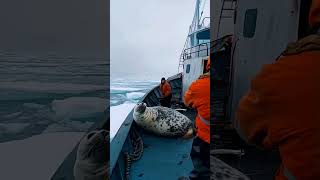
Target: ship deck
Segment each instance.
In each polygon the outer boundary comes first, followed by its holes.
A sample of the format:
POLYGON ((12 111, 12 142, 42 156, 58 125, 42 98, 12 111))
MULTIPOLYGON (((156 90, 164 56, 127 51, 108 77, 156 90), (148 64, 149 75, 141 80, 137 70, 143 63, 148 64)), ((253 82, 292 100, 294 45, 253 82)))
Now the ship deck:
MULTIPOLYGON (((190 153, 192 144, 192 139, 187 140, 179 138, 168 138, 155 136, 147 133, 140 132, 140 136, 142 137, 144 144, 144 149, 143 154, 140 160, 133 162, 130 173, 130 179, 145 180, 163 180, 165 174, 165 179, 172 180, 176 179, 177 180, 182 176, 188 177, 188 175, 193 168, 192 162, 190 157, 190 153)), ((191 119, 195 119, 195 111, 189 110, 182 114, 184 114, 191 119)))

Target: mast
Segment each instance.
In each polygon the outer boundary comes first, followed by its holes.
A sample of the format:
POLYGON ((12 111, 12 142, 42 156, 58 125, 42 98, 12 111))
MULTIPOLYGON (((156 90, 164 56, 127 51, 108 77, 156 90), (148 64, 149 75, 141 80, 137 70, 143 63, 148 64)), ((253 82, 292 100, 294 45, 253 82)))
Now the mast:
POLYGON ((193 32, 199 29, 200 27, 200 22, 199 24, 200 18, 200 8, 201 0, 197 0, 196 2, 195 11, 191 26, 190 27, 189 33, 193 32))
POLYGON ((180 55, 179 63, 178 68, 178 72, 180 72, 180 69, 183 65, 183 61, 184 49, 192 44, 189 39, 189 35, 190 35, 194 32, 201 28, 200 19, 201 18, 200 11, 201 0, 196 0, 196 2, 194 14, 191 25, 189 26, 189 30, 188 35, 184 44, 183 50, 181 54, 180 55))
POLYGON ((196 5, 195 15, 194 20, 195 18, 195 24, 196 30, 200 28, 199 26, 200 22, 199 24, 200 18, 200 2, 201 4, 200 0, 197 0, 196 5))

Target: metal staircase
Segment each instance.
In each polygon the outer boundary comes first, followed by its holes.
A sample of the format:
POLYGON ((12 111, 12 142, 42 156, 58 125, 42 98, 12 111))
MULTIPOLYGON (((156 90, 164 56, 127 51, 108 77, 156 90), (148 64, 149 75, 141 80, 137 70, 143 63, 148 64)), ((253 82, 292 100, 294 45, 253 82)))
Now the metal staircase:
POLYGON ((244 146, 245 142, 240 138, 236 131, 233 127, 231 122, 227 115, 227 110, 229 98, 229 92, 230 84, 229 86, 230 76, 231 48, 231 45, 226 42, 224 51, 213 52, 211 55, 213 60, 212 62, 211 79, 210 84, 211 82, 211 118, 210 126, 211 132, 211 155, 225 162, 234 168, 241 169, 240 161, 245 154, 244 146))
MULTIPOLYGON (((219 36, 221 21, 221 20, 226 19, 234 19, 235 17, 236 8, 237 0, 221 0, 222 2, 222 4, 220 13, 219 18, 219 22, 217 28, 217 36, 218 36, 219 36)), ((217 38, 219 38, 217 37, 215 37, 217 38)))
MULTIPOLYGON (((227 106, 229 95, 230 82, 231 56, 231 42, 224 43, 226 48, 225 51, 217 52, 212 49, 212 67, 214 71, 212 71, 211 88, 212 97, 211 103, 212 111, 211 116, 214 117, 213 121, 211 124, 211 129, 213 129, 212 138, 214 146, 214 150, 222 147, 227 148, 233 148, 232 142, 234 131, 232 127, 231 128, 231 123, 227 116, 227 106)), ((222 19, 230 19, 235 17, 236 5, 237 0, 221 0, 221 8, 217 27, 217 33, 215 38, 218 39, 222 19)))

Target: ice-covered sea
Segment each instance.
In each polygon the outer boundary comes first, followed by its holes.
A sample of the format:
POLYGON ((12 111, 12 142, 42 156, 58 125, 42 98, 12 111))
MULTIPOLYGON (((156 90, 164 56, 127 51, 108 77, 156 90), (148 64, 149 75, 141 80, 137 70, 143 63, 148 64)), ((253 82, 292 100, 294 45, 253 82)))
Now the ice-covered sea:
POLYGON ((56 56, 58 55, 33 56, 17 55, 13 53, 0 53, 0 142, 22 139, 35 135, 46 133, 59 132, 84 132, 94 123, 102 117, 103 111, 107 108, 106 97, 108 86, 106 80, 108 77, 105 69, 109 66, 104 59, 86 57, 56 56), (106 82, 105 84, 101 84, 101 82, 106 82))
POLYGON ((110 131, 110 137, 113 138, 127 116, 135 105, 145 94, 149 90, 155 86, 158 85, 159 81, 151 80, 147 78, 143 79, 139 78, 134 79, 134 78, 129 79, 125 78, 111 78, 110 95, 110 106, 111 104, 110 113, 111 118, 110 131))
POLYGON ((85 133, 94 123, 103 119, 105 109, 107 108, 107 96, 109 84, 107 84, 108 75, 106 70, 109 66, 105 59, 94 57, 74 57, 62 55, 40 55, 34 56, 17 54, 10 52, 0 53, 0 160, 0 173, 2 177, 7 177, 12 180, 25 179, 50 179, 60 165, 85 133))
MULTIPOLYGON (((0 162, 0 174, 11 179, 49 179, 85 133, 93 124, 104 119, 104 112, 108 103, 106 102, 109 84, 107 84, 109 76, 105 73, 109 66, 104 59, 85 57, 56 56, 56 55, 35 56, 17 55, 13 53, 0 53, 0 159, 5 160, 0 162), (29 162, 33 162, 33 166, 30 166, 29 162)), ((158 81, 142 80, 114 79, 111 83, 110 101, 111 109, 111 138, 115 134, 129 112, 148 90, 158 84, 158 81)))

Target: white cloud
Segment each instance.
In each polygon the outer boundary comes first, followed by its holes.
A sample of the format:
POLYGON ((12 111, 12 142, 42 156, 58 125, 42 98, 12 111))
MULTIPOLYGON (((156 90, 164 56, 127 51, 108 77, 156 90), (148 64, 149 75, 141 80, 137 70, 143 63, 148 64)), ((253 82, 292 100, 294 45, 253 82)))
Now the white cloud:
POLYGON ((155 79, 165 76, 173 75, 177 73, 179 58, 181 52, 188 32, 188 28, 191 23, 194 13, 195 0, 189 0, 111 0, 111 17, 110 22, 111 28, 110 41, 111 53, 111 78, 122 76, 133 76, 140 77, 151 76, 155 79))

